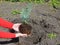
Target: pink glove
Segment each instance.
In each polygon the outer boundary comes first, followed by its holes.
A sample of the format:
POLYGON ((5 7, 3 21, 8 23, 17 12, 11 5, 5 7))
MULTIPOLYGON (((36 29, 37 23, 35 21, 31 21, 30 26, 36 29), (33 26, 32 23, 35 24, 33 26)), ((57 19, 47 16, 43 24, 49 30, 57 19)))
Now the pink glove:
POLYGON ((18 27, 23 23, 17 23, 12 26, 12 27, 15 31, 19 32, 19 31, 18 27))
POLYGON ((27 37, 27 34, 17 33, 16 32, 16 37, 27 37))

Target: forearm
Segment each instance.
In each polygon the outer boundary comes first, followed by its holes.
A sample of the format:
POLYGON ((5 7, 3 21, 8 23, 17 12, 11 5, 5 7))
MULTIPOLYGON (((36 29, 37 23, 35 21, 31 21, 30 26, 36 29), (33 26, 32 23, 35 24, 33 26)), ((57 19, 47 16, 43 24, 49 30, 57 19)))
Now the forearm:
POLYGON ((13 23, 8 21, 1 18, 0 19, 0 26, 7 28, 12 29, 13 23))
POLYGON ((0 31, 0 38, 16 38, 16 35, 13 33, 6 32, 0 31))

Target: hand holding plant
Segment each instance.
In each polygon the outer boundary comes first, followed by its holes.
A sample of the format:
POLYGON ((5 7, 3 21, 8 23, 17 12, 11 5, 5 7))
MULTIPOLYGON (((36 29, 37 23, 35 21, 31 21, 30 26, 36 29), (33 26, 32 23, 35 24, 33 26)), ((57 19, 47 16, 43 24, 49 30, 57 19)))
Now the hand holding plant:
POLYGON ((19 26, 23 23, 18 23, 14 24, 12 28, 16 31, 20 32, 19 31, 19 28, 18 30, 19 26))

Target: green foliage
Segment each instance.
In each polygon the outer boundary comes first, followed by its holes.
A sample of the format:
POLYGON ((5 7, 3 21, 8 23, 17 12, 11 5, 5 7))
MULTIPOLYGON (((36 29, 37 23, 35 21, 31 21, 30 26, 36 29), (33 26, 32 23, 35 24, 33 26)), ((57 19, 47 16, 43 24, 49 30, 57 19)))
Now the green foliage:
POLYGON ((14 10, 11 12, 13 15, 20 14, 20 11, 16 10, 14 10))
POLYGON ((19 0, 4 0, 6 1, 17 2, 19 2, 19 0))
POLYGON ((19 0, 19 2, 26 2, 26 0, 19 0))
POLYGON ((50 4, 54 7, 52 8, 56 8, 55 9, 59 7, 60 9, 60 0, 7 0, 5 1, 17 2, 30 2, 42 4, 49 2, 50 2, 50 4))
POLYGON ((4 0, 6 1, 17 2, 31 2, 40 3, 44 3, 46 1, 44 0, 4 0))
POLYGON ((57 37, 58 36, 54 33, 49 33, 48 36, 50 39, 53 39, 57 37))
POLYGON ((60 9, 60 0, 50 0, 50 4, 54 7, 52 8, 56 8, 55 9, 59 7, 60 9))
POLYGON ((44 0, 40 0, 40 4, 41 2, 42 4, 46 1, 44 0))

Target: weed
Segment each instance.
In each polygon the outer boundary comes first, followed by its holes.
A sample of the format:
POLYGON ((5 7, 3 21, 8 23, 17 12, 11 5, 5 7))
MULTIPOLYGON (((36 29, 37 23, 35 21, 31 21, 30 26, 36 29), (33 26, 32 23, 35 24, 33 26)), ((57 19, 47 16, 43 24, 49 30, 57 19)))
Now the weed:
POLYGON ((20 11, 16 10, 14 10, 11 12, 13 15, 20 14, 20 11))
POLYGON ((51 40, 52 39, 56 38, 57 35, 54 33, 49 33, 48 36, 51 40))

